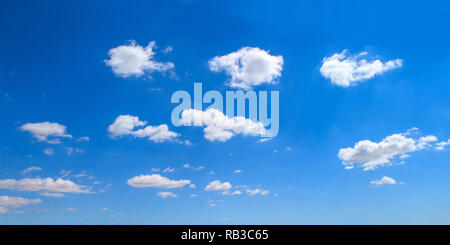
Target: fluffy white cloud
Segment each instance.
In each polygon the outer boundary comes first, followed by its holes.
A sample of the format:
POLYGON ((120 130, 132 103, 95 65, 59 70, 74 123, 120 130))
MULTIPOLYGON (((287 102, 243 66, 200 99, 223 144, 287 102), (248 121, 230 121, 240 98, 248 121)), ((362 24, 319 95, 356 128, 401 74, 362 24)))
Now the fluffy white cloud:
POLYGON ((367 52, 363 52, 357 55, 353 56, 347 54, 347 50, 342 51, 344 52, 334 54, 331 56, 324 58, 320 71, 323 76, 330 79, 333 84, 345 87, 356 84, 359 82, 372 78, 377 75, 380 75, 387 71, 401 67, 403 62, 401 59, 390 60, 384 63, 378 59, 369 61, 360 57, 367 55, 367 52))
POLYGON ((431 144, 429 144, 437 141, 437 137, 433 135, 430 135, 426 136, 420 137, 417 143, 418 150, 419 149, 426 149, 431 147, 431 144))
POLYGON ((436 137, 432 135, 425 136, 418 139, 408 137, 409 134, 394 134, 385 138, 379 142, 373 142, 369 140, 363 140, 358 142, 352 147, 344 148, 339 150, 338 156, 342 161, 346 169, 352 169, 355 164, 363 168, 363 170, 372 170, 390 163, 393 158, 398 157, 403 159, 407 157, 407 153, 425 149, 431 147, 430 143, 437 141, 436 137))
POLYGON ((215 141, 215 140, 223 142, 228 140, 235 135, 239 134, 255 136, 259 136, 265 134, 266 130, 264 126, 261 122, 255 122, 242 116, 230 117, 226 116, 220 111, 216 109, 209 109, 204 111, 193 109, 189 109, 182 112, 180 122, 184 125, 201 125, 206 126, 204 129, 205 138, 211 141, 215 141))
POLYGON ((242 170, 238 169, 239 170, 234 170, 233 173, 237 174, 242 172, 242 170))
POLYGON ((450 138, 449 140, 440 142, 436 144, 436 145, 435 149, 439 151, 444 150, 446 146, 450 144, 450 138))
POLYGON ((145 128, 137 129, 134 128, 144 126, 148 123, 145 121, 140 121, 138 117, 129 115, 119 115, 115 120, 113 124, 109 125, 108 130, 110 137, 114 138, 122 136, 129 135, 139 138, 147 138, 152 141, 157 143, 167 141, 171 141, 175 138, 179 136, 178 134, 169 130, 167 125, 163 124, 158 126, 146 126, 145 128))
POLYGON ((211 71, 216 72, 225 71, 227 75, 231 76, 230 81, 228 85, 232 87, 244 89, 249 89, 255 86, 260 85, 265 83, 270 84, 275 83, 277 78, 281 76, 281 74, 283 63, 283 56, 271 56, 268 51, 263 50, 259 48, 248 47, 244 47, 236 51, 223 56, 217 56, 209 60, 208 64, 211 71))
POLYGON ((54 180, 51 178, 25 178, 20 180, 10 179, 0 180, 0 189, 6 189, 24 191, 34 192, 39 191, 60 192, 71 193, 91 193, 90 189, 85 186, 79 185, 69 180, 59 179, 54 180))
POLYGON ((9 209, 19 208, 26 205, 33 205, 42 203, 41 199, 28 199, 19 197, 1 196, 0 197, 0 213, 5 213, 9 212, 9 209))
POLYGON ((189 184, 192 182, 189 180, 172 180, 162 176, 158 174, 154 174, 150 175, 142 175, 134 177, 128 180, 127 184, 134 187, 144 188, 142 187, 150 187, 171 188, 179 188, 189 184))
POLYGON ((138 45, 135 41, 131 41, 129 45, 123 45, 110 49, 108 53, 110 59, 105 61, 106 64, 111 67, 114 73, 119 76, 126 78, 131 76, 140 77, 146 73, 159 72, 164 72, 174 68, 174 64, 170 62, 159 62, 154 59, 155 51, 154 53, 155 45, 155 41, 150 42, 146 47, 138 45))
POLYGON ((158 192, 157 195, 163 198, 171 197, 172 198, 176 198, 179 196, 171 192, 158 192))
POLYGON ((380 179, 381 180, 374 180, 369 182, 373 185, 379 186, 382 185, 388 185, 397 184, 397 182, 393 179, 389 177, 385 176, 380 179))
POLYGON ((26 169, 21 172, 22 174, 26 174, 30 172, 37 171, 41 171, 42 169, 42 168, 35 166, 31 166, 33 167, 30 167, 26 169))
POLYGON ((56 123, 48 122, 32 123, 27 123, 19 127, 20 130, 29 132, 35 138, 39 141, 44 141, 51 144, 60 144, 60 138, 72 138, 72 136, 66 133, 66 126, 56 123))
POLYGON ((205 191, 226 191, 233 187, 232 186, 229 182, 223 182, 223 183, 218 180, 216 180, 211 182, 205 187, 205 191))

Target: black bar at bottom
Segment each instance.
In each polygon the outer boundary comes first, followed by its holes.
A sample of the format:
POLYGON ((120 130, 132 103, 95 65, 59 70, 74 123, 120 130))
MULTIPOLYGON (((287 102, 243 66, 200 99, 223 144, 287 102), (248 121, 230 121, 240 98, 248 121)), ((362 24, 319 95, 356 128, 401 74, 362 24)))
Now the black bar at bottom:
POLYGON ((351 241, 358 237, 364 237, 371 242, 383 242, 389 238, 389 242, 420 238, 433 239, 441 237, 448 239, 450 235, 450 226, 330 226, 264 225, 171 225, 127 226, 116 225, 108 226, 71 226, 0 226, 1 239, 12 238, 16 241, 27 239, 46 241, 59 241, 63 237, 72 242, 85 242, 104 241, 108 240, 128 244, 136 242, 147 244, 159 244, 167 242, 171 244, 270 244, 281 241, 295 241, 306 244, 306 240, 318 242, 324 240, 351 241))

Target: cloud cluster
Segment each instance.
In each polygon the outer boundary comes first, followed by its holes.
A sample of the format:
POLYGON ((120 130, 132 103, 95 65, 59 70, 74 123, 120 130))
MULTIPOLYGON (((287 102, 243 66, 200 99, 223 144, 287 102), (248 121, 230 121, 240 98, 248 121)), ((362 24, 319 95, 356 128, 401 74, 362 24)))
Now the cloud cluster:
POLYGON ((19 208, 26 205, 33 205, 42 203, 41 199, 28 199, 20 197, 0 196, 0 214, 7 213, 8 213, 10 209, 19 208))
POLYGON ((260 136, 266 133, 266 130, 264 126, 261 122, 255 122, 242 116, 230 117, 226 116, 220 111, 216 109, 209 109, 204 111, 193 109, 189 109, 182 112, 180 122, 184 125, 201 125, 206 126, 204 129, 204 136, 207 140, 214 141, 219 141, 223 142, 228 140, 235 135, 240 134, 245 136, 249 135, 254 136, 260 136))
POLYGON ((229 182, 223 182, 223 183, 218 180, 216 180, 211 182, 205 187, 204 191, 226 191, 233 187, 232 186, 229 182))
POLYGON ((372 78, 377 75, 381 75, 387 71, 401 67, 404 62, 400 59, 390 60, 384 63, 378 59, 369 61, 360 57, 367 55, 367 51, 354 56, 348 55, 347 49, 342 52, 334 54, 331 56, 324 58, 320 71, 323 76, 330 79, 333 84, 340 86, 346 87, 357 84, 359 82, 372 78))
POLYGON ((0 189, 4 189, 24 191, 32 192, 43 191, 52 192, 75 193, 91 193, 90 189, 85 186, 79 185, 69 180, 65 180, 60 178, 54 180, 51 178, 25 178, 20 180, 10 179, 0 180, 0 189))
POLYGON ((346 169, 350 169, 354 167, 355 164, 363 168, 363 170, 372 170, 390 163, 396 157, 404 158, 408 157, 407 153, 430 148, 432 146, 431 143, 437 141, 436 137, 432 135, 425 136, 418 139, 416 139, 407 136, 410 134, 395 134, 388 136, 379 142, 373 142, 369 140, 363 140, 356 143, 353 147, 343 148, 339 150, 338 157, 342 160, 346 169))
POLYGON ((447 145, 450 145, 450 139, 446 141, 442 141, 438 143, 437 142, 435 149, 439 151, 440 151, 444 150, 447 145))
POLYGON ((147 187, 171 188, 179 188, 190 184, 192 182, 189 180, 172 180, 162 176, 158 174, 153 174, 151 175, 143 175, 137 176, 132 178, 127 181, 127 184, 131 186, 140 188, 147 187))
POLYGON ((114 138, 122 136, 129 135, 139 138, 147 138, 152 141, 157 143, 166 141, 170 141, 179 136, 178 134, 169 130, 167 125, 163 124, 158 126, 152 126, 150 125, 140 129, 134 129, 137 127, 141 127, 146 125, 148 123, 145 121, 140 121, 137 116, 125 115, 119 115, 115 120, 107 129, 109 134, 111 138, 114 138))
POLYGON ((370 184, 377 186, 384 185, 388 185, 397 184, 397 182, 393 179, 389 177, 385 176, 380 179, 381 180, 376 180, 370 181, 370 184))
POLYGON ((66 133, 66 126, 62 125, 58 123, 54 123, 46 121, 47 122, 33 123, 26 123, 19 127, 20 130, 29 132, 35 138, 39 141, 44 141, 51 144, 60 144, 60 138, 72 138, 72 135, 66 133))
POLYGON ((146 47, 139 45, 134 41, 132 41, 127 45, 123 45, 110 49, 108 53, 110 59, 105 61, 106 64, 111 67, 113 72, 117 75, 121 77, 126 78, 131 76, 140 77, 146 73, 159 72, 164 72, 170 70, 174 68, 174 64, 170 62, 159 62, 154 59, 155 51, 154 53, 155 45, 155 41, 150 42, 146 47))
POLYGON ((204 190, 207 191, 222 191, 221 195, 240 195, 244 193, 245 192, 248 196, 261 195, 263 196, 269 194, 270 192, 269 190, 265 190, 260 188, 252 189, 246 185, 236 186, 233 188, 236 190, 232 191, 233 186, 228 182, 222 182, 218 180, 216 180, 211 182, 206 186, 204 190))
POLYGON ((260 85, 265 83, 270 84, 275 83, 277 78, 281 76, 282 67, 284 62, 282 56, 273 56, 269 54, 269 52, 256 47, 244 47, 236 51, 223 56, 217 56, 209 60, 208 64, 211 71, 216 72, 225 71, 227 75, 231 76, 228 86, 244 89, 250 89, 254 86, 260 85))

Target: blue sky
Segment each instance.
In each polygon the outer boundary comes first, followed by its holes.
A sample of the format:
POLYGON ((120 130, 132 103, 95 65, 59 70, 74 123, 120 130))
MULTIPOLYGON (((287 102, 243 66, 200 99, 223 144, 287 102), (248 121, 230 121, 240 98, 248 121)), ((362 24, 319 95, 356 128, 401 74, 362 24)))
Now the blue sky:
POLYGON ((142 1, 3 1, 0 5, 0 26, 2 31, 0 59, 0 213, 0 224, 448 224, 450 219, 450 198, 447 194, 450 184, 448 176, 450 155, 448 147, 450 115, 448 69, 450 62, 449 5, 444 2, 411 2, 407 4, 388 1, 365 3, 361 1, 142 1), (280 91, 280 133, 270 141, 260 142, 260 136, 236 134, 226 141, 208 140, 201 127, 174 127, 169 116, 176 105, 169 102, 176 90, 185 90, 192 94, 194 82, 203 82, 203 91, 216 90, 223 92, 238 89, 228 86, 231 79, 226 67, 215 73, 208 64, 211 59, 238 52, 243 47, 259 48, 256 58, 283 56, 282 70, 279 75, 252 87, 256 91, 280 91), (142 76, 130 71, 126 77, 116 73, 106 61, 111 59, 110 50, 122 46, 131 46, 130 40, 145 48, 151 40, 156 42, 155 54, 149 60, 158 64, 173 64, 174 68, 144 69, 142 76), (168 125, 168 131, 178 133, 177 140, 156 142, 132 133, 113 137, 108 129, 119 115, 133 115, 151 126, 168 125), (196 188, 185 185, 173 189, 166 186, 138 188, 126 182, 140 175, 158 175, 173 184, 182 185, 181 180, 189 180, 196 188), (36 127, 43 127, 42 122, 58 123, 49 126, 62 130, 50 137, 59 140, 59 144, 36 136, 36 127), (241 191, 240 195, 224 195, 227 181, 232 186, 229 191, 241 191), (223 185, 216 190, 204 190, 216 179, 223 185), (344 86, 350 75, 351 86, 344 86), (177 197, 164 196, 168 191, 177 197), (169 45, 173 51, 164 52, 169 45), (389 66, 388 61, 400 63, 389 66))

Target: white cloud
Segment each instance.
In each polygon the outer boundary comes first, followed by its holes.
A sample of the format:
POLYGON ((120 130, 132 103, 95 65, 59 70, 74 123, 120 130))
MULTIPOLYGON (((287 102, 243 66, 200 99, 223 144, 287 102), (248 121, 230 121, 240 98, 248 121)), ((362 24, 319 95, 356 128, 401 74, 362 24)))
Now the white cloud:
POLYGON ((237 190, 236 190, 233 192, 225 191, 221 194, 224 195, 240 195, 243 193, 241 191, 237 190))
POLYGON ((383 185, 388 185, 397 184, 397 182, 393 179, 389 177, 385 176, 380 179, 381 180, 376 180, 370 181, 370 184, 378 186, 383 185))
POLYGON ((248 47, 244 47, 236 51, 223 56, 217 56, 209 60, 208 64, 211 71, 216 72, 225 71, 227 75, 231 76, 228 86, 244 89, 250 89, 254 86, 257 86, 265 83, 270 84, 276 83, 276 79, 280 77, 283 64, 283 58, 281 55, 275 56, 270 55, 268 51, 263 50, 259 48, 248 47))
POLYGON ((80 178, 85 177, 88 175, 84 172, 82 172, 73 176, 76 178, 80 178))
POLYGON ((48 122, 32 123, 27 123, 19 127, 20 130, 29 132, 35 138, 39 141, 44 141, 51 144, 60 144, 60 138, 72 138, 72 136, 66 133, 66 126, 62 125, 58 123, 53 123, 46 121, 48 122))
POLYGON ((44 154, 51 156, 54 154, 54 150, 51 148, 44 148, 43 151, 44 154))
POLYGON ((401 59, 390 60, 384 63, 378 59, 370 61, 360 57, 367 55, 367 52, 363 52, 357 55, 353 56, 347 54, 347 50, 342 51, 344 52, 334 54, 323 59, 323 63, 320 69, 321 74, 326 78, 329 78, 333 84, 340 86, 347 87, 351 85, 355 85, 359 82, 372 78, 377 75, 380 75, 387 71, 401 67, 403 62, 401 59))
POLYGON ((158 168, 151 168, 151 171, 154 172, 158 172, 161 170, 158 168))
POLYGON ((450 138, 449 140, 440 142, 436 144, 436 145, 435 149, 439 151, 444 150, 446 146, 450 144, 450 138))
POLYGON ((41 171, 42 169, 42 168, 35 166, 31 166, 33 167, 30 167, 26 169, 21 172, 22 174, 26 174, 34 171, 41 171))
POLYGON ((85 136, 78 138, 77 141, 80 142, 89 142, 90 141, 90 137, 86 136, 85 136))
POLYGON ((236 174, 243 172, 239 169, 238 170, 234 170, 233 173, 236 174))
POLYGON ((146 137, 150 140, 157 143, 167 141, 171 141, 175 138, 179 136, 178 134, 169 130, 167 125, 163 124, 158 126, 147 126, 144 128, 133 130, 137 127, 144 126, 148 123, 145 121, 140 121, 138 117, 129 115, 119 115, 115 120, 113 124, 109 125, 108 130, 110 137, 114 138, 122 136, 129 135, 139 138, 143 138, 146 137))
POLYGON ((164 173, 169 172, 167 173, 171 173, 175 171, 175 168, 168 167, 164 169, 163 172, 164 173))
POLYGON ((192 188, 196 188, 196 185, 194 184, 190 184, 189 187, 192 188))
POLYGON ((71 171, 69 170, 62 169, 60 172, 60 173, 62 176, 62 178, 64 178, 70 175, 71 173, 71 171))
POLYGON ((0 189, 6 189, 24 191, 34 192, 39 191, 58 192, 73 193, 91 193, 90 189, 85 186, 79 185, 69 180, 59 179, 54 180, 51 178, 44 178, 46 179, 38 178, 25 178, 20 180, 10 179, 0 180, 0 189))
POLYGON ((153 174, 151 175, 142 175, 134 177, 128 180, 127 184, 134 187, 144 188, 142 187, 150 187, 171 188, 179 188, 189 184, 192 182, 189 180, 171 180, 158 174, 153 174))
POLYGON ((427 135, 429 136, 424 136, 419 138, 419 140, 417 144, 418 149, 426 149, 431 147, 431 144, 429 143, 435 142, 437 141, 437 137, 433 135, 427 135))
POLYGON ((171 192, 158 192, 157 195, 163 198, 171 197, 172 198, 176 198, 179 196, 171 192))
POLYGON ((183 168, 191 169, 195 171, 198 171, 204 169, 204 166, 195 167, 191 166, 189 166, 191 165, 187 163, 183 165, 183 168))
POLYGON ((51 197, 58 198, 65 197, 65 195, 61 193, 44 192, 43 192, 41 193, 39 193, 43 196, 47 197, 51 197))
POLYGON ((67 155, 71 156, 74 153, 80 154, 84 154, 86 152, 82 149, 70 147, 66 147, 66 151, 67 155))
POLYGON ((114 73, 119 76, 125 78, 132 76, 139 77, 146 73, 159 72, 164 72, 170 70, 174 68, 174 64, 170 62, 159 62, 154 59, 155 51, 154 53, 155 45, 155 41, 150 42, 146 47, 138 45, 135 41, 131 41, 129 45, 122 45, 115 48, 110 49, 108 53, 110 59, 105 61, 106 64, 111 67, 114 73))
POLYGON ((267 138, 262 138, 257 141, 260 143, 261 143, 269 141, 273 139, 273 137, 265 137, 267 138))
POLYGON ((205 191, 225 191, 229 190, 232 186, 229 182, 223 182, 223 183, 218 180, 216 180, 211 182, 205 187, 205 191))
POLYGON ((246 190, 246 192, 249 196, 258 195, 256 194, 262 195, 266 195, 270 193, 270 191, 257 188, 257 189, 252 190, 250 189, 246 190))
POLYGON ((225 115, 220 111, 216 109, 209 109, 204 111, 193 109, 189 109, 182 112, 180 122, 184 125, 202 125, 207 127, 204 130, 204 137, 208 140, 213 141, 217 140, 223 142, 228 140, 235 135, 240 134, 245 136, 249 135, 254 136, 260 136, 266 133, 266 129, 261 122, 255 122, 242 116, 231 117, 231 118, 225 115))
POLYGON ((338 157, 342 160, 346 169, 350 169, 354 167, 355 164, 363 168, 363 170, 372 170, 384 165, 391 164, 391 160, 397 157, 403 159, 409 156, 407 153, 413 152, 431 147, 430 143, 437 141, 436 137, 432 135, 421 137, 417 140, 407 136, 410 135, 406 133, 404 134, 394 134, 385 138, 381 141, 377 143, 369 140, 363 140, 356 143, 353 147, 343 148, 339 150, 338 157))
POLYGON ((10 209, 19 208, 26 205, 34 205, 42 203, 41 199, 28 199, 20 197, 0 196, 0 214, 4 213, 8 213, 10 209))
POLYGON ((168 46, 164 49, 163 50, 162 52, 165 54, 166 54, 173 51, 173 50, 172 46, 168 46))

